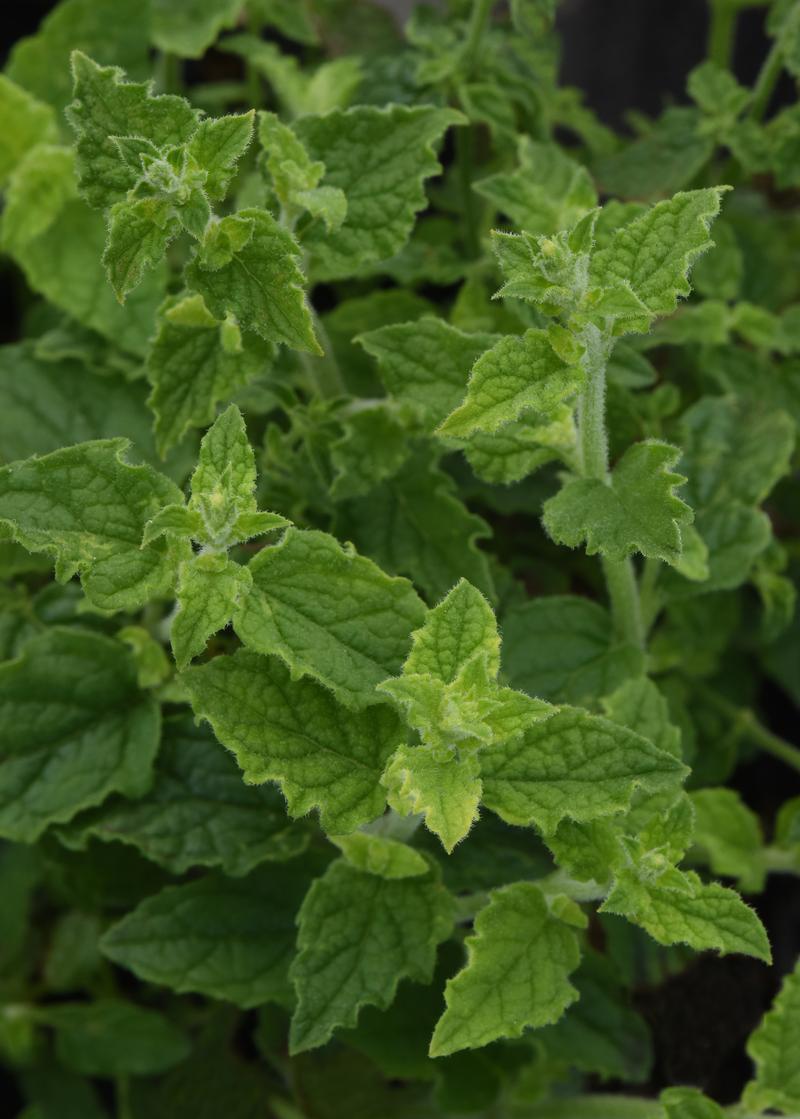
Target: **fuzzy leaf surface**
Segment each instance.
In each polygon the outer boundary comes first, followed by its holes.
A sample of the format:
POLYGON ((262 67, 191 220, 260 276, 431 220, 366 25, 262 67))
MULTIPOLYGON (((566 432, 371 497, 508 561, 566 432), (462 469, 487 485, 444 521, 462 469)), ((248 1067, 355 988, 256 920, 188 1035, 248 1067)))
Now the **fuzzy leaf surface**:
POLYGON ((797 1038, 800 1031, 800 963, 786 978, 771 1008, 748 1041, 747 1052, 755 1063, 756 1076, 746 1089, 744 1098, 746 1105, 759 1111, 773 1108, 786 1113, 796 1112, 800 1106, 800 1068, 797 1062, 797 1038))

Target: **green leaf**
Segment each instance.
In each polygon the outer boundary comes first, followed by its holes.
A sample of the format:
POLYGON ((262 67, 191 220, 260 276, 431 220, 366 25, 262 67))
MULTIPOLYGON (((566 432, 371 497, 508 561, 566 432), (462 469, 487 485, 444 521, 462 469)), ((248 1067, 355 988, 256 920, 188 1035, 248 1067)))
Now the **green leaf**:
POLYGON ((486 555, 476 545, 477 540, 489 535, 489 527, 483 519, 466 509, 451 478, 437 464, 437 455, 429 448, 419 447, 392 477, 363 497, 355 499, 340 507, 336 522, 339 535, 353 539, 359 548, 387 570, 408 576, 433 600, 443 596, 462 576, 489 596, 494 596, 494 586, 486 555))
POLYGON ((145 793, 152 779, 152 762, 157 749, 160 731, 159 708, 151 696, 139 691, 135 663, 125 646, 106 637, 73 629, 53 628, 28 642, 19 658, 0 665, 0 721, 3 727, 3 752, 0 764, 0 834, 19 842, 34 842, 50 824, 68 821, 82 809, 98 804, 114 791, 137 797, 145 793))
POLYGON ((264 866, 245 878, 233 879, 214 873, 181 885, 168 887, 140 904, 108 930, 101 941, 101 951, 114 962, 133 971, 140 979, 168 987, 179 993, 196 993, 232 1002, 245 1009, 271 1001, 288 1003, 292 995, 286 972, 294 952, 296 914, 308 885, 308 878, 295 863, 264 866))
POLYGON ((647 199, 673 193, 690 184, 712 156, 714 149, 714 140, 700 131, 701 115, 694 107, 670 107, 654 123, 648 122, 649 127, 642 137, 616 151, 601 155, 593 164, 594 174, 603 192, 625 198, 647 199))
POLYGON ((681 1087, 668 1089, 660 1094, 659 1099, 664 1108, 666 1119, 724 1119, 725 1113, 719 1105, 705 1096, 698 1089, 681 1087))
POLYGON ((572 461, 576 445, 577 436, 572 407, 561 404, 546 420, 540 420, 534 413, 505 425, 493 434, 478 433, 468 438, 464 446, 465 457, 478 477, 490 483, 506 485, 521 480, 547 463, 559 458, 572 461))
POLYGON ((546 331, 530 328, 520 337, 510 336, 504 337, 476 361, 469 378, 466 399, 437 429, 440 435, 463 438, 477 431, 494 433, 529 409, 547 417, 561 403, 574 395, 581 387, 584 375, 580 366, 566 364, 553 350, 546 331))
POLYGON ((471 660, 477 655, 483 657, 491 677, 496 677, 500 663, 500 640, 493 610, 483 595, 463 578, 438 605, 426 614, 423 626, 412 634, 412 648, 403 667, 404 674, 428 674, 446 684, 452 683, 471 660))
POLYGON ((234 628, 244 644, 259 653, 276 653, 289 665, 295 678, 309 674, 333 690, 339 701, 350 707, 360 708, 379 701, 374 686, 399 670, 409 648, 411 631, 423 622, 424 606, 407 580, 388 576, 369 560, 342 546, 326 533, 289 528, 280 543, 259 553, 249 564, 254 587, 234 617, 234 628))
POLYGON ((722 193, 728 188, 715 187, 676 194, 673 198, 659 203, 615 232, 605 247, 593 254, 590 271, 590 284, 604 289, 625 281, 646 307, 652 317, 671 313, 677 305, 678 298, 691 294, 688 276, 694 260, 713 245, 709 233, 710 224, 719 212, 722 193))
POLYGON ((769 964, 771 956, 767 935, 756 913, 747 906, 735 892, 716 883, 704 884, 695 873, 669 868, 657 877, 641 877, 636 869, 623 869, 618 872, 613 888, 601 907, 601 911, 617 914, 642 927, 660 944, 686 944, 697 950, 716 949, 722 954, 737 952, 753 956, 769 964))
POLYGON ((61 1064, 86 1076, 112 1077, 132 1075, 145 1076, 161 1073, 186 1058, 190 1048, 187 1038, 165 1017, 157 1012, 115 999, 103 999, 87 1004, 68 1004, 47 1007, 36 1012, 36 1018, 56 1030, 56 1053, 61 1064))
POLYGON ((144 797, 133 801, 114 798, 75 819, 69 827, 60 829, 60 836, 67 845, 84 847, 89 839, 127 843, 176 875, 198 866, 218 867, 233 878, 245 875, 261 862, 282 862, 301 854, 308 841, 308 829, 287 819, 283 799, 273 785, 255 789, 244 784, 232 758, 206 730, 198 730, 187 717, 165 723, 165 737, 156 760, 153 787, 144 797))
POLYGON ((0 233, 4 249, 12 255, 50 227, 65 205, 78 195, 74 177, 74 157, 70 149, 48 144, 39 144, 29 150, 15 168, 7 184, 0 233))
POLYGON ((36 33, 17 42, 12 51, 8 66, 8 76, 53 106, 60 112, 72 97, 73 81, 70 66, 70 53, 77 49, 105 64, 114 63, 138 77, 144 76, 149 67, 149 49, 150 19, 145 17, 139 0, 64 0, 49 12, 36 33))
POLYGON ((92 207, 103 209, 122 199, 142 176, 142 166, 123 159, 115 137, 136 137, 138 141, 147 141, 157 149, 178 147, 186 143, 197 129, 198 113, 184 99, 171 95, 152 96, 149 83, 126 82, 119 67, 101 67, 79 50, 71 55, 75 83, 73 100, 67 111, 67 117, 77 135, 76 166, 81 193, 92 207))
POLYGON ((180 224, 174 216, 169 202, 163 199, 147 197, 131 202, 125 201, 114 204, 109 213, 108 238, 103 258, 108 278, 120 303, 124 303, 126 295, 140 283, 144 273, 162 260, 169 244, 180 231, 180 224))
POLYGON ((760 1111, 773 1108, 786 1113, 796 1112, 800 1106, 800 1071, 796 1059, 797 1038, 800 1027, 800 962, 786 977, 772 1007, 748 1041, 747 1050, 756 1067, 756 1075, 745 1090, 744 1098, 745 1106, 760 1111))
POLYGON ((200 295, 187 295, 177 302, 165 305, 159 316, 158 329, 147 356, 147 376, 153 389, 148 402, 156 418, 155 428, 157 448, 162 455, 180 441, 189 427, 205 427, 213 421, 219 402, 227 399, 269 366, 273 358, 273 348, 251 332, 234 334, 234 346, 230 347, 228 330, 230 322, 220 322, 208 311, 200 295))
POLYGON ((504 650, 504 665, 512 686, 551 701, 578 704, 608 693, 621 685, 628 677, 637 675, 643 668, 642 652, 632 645, 616 641, 608 611, 591 599, 566 595, 550 595, 527 601, 503 618, 504 650))
POLYGON ((356 869, 339 859, 311 887, 299 913, 298 953, 289 971, 298 996, 290 1032, 290 1051, 294 1054, 323 1045, 337 1028, 355 1027, 360 1009, 366 1005, 390 1006, 401 978, 429 983, 434 968, 436 947, 451 931, 453 916, 452 899, 432 876, 388 880, 356 869))
POLYGON ((227 262, 218 266, 203 262, 202 250, 188 266, 186 272, 187 283, 202 295, 211 312, 220 320, 231 314, 243 329, 253 331, 267 341, 285 344, 295 349, 318 354, 322 351, 315 337, 310 313, 303 290, 304 277, 298 262, 300 249, 289 231, 283 227, 265 210, 243 209, 236 216, 236 221, 246 221, 252 225, 252 233, 247 242, 233 252, 227 262))
POLYGON ((481 753, 484 803, 508 823, 526 826, 532 823, 551 833, 563 818, 584 822, 626 810, 637 787, 653 791, 678 785, 688 771, 678 760, 627 729, 576 709, 565 708, 546 720, 529 725, 520 737, 481 753))
POLYGON ((238 163, 251 142, 255 117, 255 110, 240 114, 233 114, 201 121, 195 133, 187 146, 187 154, 205 174, 203 189, 212 200, 219 201, 225 198, 237 168, 238 163))
POLYGON ((53 143, 57 137, 55 116, 49 105, 44 104, 4 75, 0 75, 0 110, 5 124, 0 142, 0 184, 4 184, 16 167, 35 146, 41 143, 53 143))
POLYGON ((104 610, 136 609, 153 597, 170 591, 177 563, 187 555, 188 543, 157 541, 141 548, 142 535, 147 521, 163 505, 181 499, 177 487, 147 465, 129 466, 122 457, 129 444, 124 438, 88 442, 0 468, 0 523, 7 525, 17 541, 30 550, 55 556, 59 576, 66 579, 79 571, 85 593, 94 604, 104 610))
POLYGON ((687 91, 704 113, 725 122, 733 122, 746 106, 750 96, 749 92, 739 84, 731 73, 716 62, 706 61, 694 69, 689 75, 687 81, 687 91))
POLYGON ((327 280, 348 277, 361 271, 365 265, 390 258, 401 249, 410 235, 417 212, 425 207, 424 181, 440 169, 432 146, 450 126, 463 123, 464 118, 454 110, 429 106, 392 105, 381 109, 371 106, 358 106, 345 112, 336 110, 323 116, 301 116, 294 129, 313 159, 322 161, 326 169, 323 185, 341 189, 347 200, 347 217, 339 229, 330 233, 318 226, 311 227, 304 238, 304 244, 311 253, 315 278, 327 280))
POLYGON ((219 740, 235 754, 247 784, 279 781, 291 815, 300 816, 318 806, 322 825, 331 834, 344 834, 377 817, 385 808, 385 794, 379 782, 389 756, 405 735, 395 713, 386 705, 357 713, 344 710, 327 690, 308 680, 292 680, 287 669, 276 659, 241 650, 232 655, 216 658, 201 667, 190 668, 184 676, 195 715, 207 719, 219 740))
POLYGON ((393 475, 402 465, 409 453, 407 428, 390 404, 379 401, 371 406, 360 406, 350 414, 345 413, 342 424, 344 433, 331 447, 331 462, 336 472, 330 494, 337 500, 366 494, 377 484, 393 475))
POLYGON ((206 554, 197 556, 181 565, 178 571, 177 597, 178 610, 173 620, 170 634, 173 651, 178 668, 184 669, 193 658, 205 650, 208 639, 227 625, 252 586, 252 580, 248 569, 220 554, 206 554))
POLYGON ((332 842, 339 848, 349 864, 357 870, 391 880, 415 877, 429 873, 430 867, 423 855, 406 844, 384 836, 362 832, 356 832, 351 835, 330 837, 332 842))
POLYGON ((388 392, 398 401, 414 410, 429 431, 433 431, 457 406, 463 396, 469 371, 479 356, 497 342, 497 336, 485 333, 468 334, 451 326, 441 318, 426 317, 414 322, 391 324, 359 335, 356 339, 377 362, 379 374, 388 392))
POLYGON ((241 8, 241 0, 153 0, 152 35, 154 45, 161 51, 172 53, 185 58, 199 59, 215 41, 222 29, 233 27, 241 8))
POLYGON ((467 834, 477 818, 482 789, 480 778, 480 765, 475 755, 440 757, 438 753, 425 746, 412 747, 400 745, 391 758, 382 779, 390 806, 403 815, 420 813, 424 815, 426 826, 439 837, 448 855, 467 834))
POLYGON ((763 837, 758 817, 745 805, 735 790, 723 788, 709 788, 691 792, 691 798, 695 813, 695 826, 694 843, 707 854, 711 868, 716 875, 738 879, 739 890, 756 893, 763 889, 766 871, 763 855, 763 837))
POLYGON ((601 553, 611 559, 620 560, 635 552, 673 564, 680 559, 682 547, 681 529, 693 520, 692 509, 672 492, 686 480, 683 476, 669 471, 680 458, 680 450, 668 444, 651 440, 630 446, 613 470, 608 483, 595 479, 573 477, 568 480, 556 496, 546 501, 543 507, 543 524, 556 543, 576 547, 585 541, 588 555, 601 553))
POLYGON ((466 940, 468 955, 466 966, 445 987, 447 1009, 437 1024, 430 1046, 431 1057, 442 1057, 462 1049, 481 1047, 501 1037, 519 1038, 525 1029, 544 1026, 557 1020, 579 994, 567 978, 578 966, 580 955, 575 932, 550 914, 543 892, 532 883, 519 882, 492 892, 488 905, 480 910, 475 921, 475 934, 466 940))

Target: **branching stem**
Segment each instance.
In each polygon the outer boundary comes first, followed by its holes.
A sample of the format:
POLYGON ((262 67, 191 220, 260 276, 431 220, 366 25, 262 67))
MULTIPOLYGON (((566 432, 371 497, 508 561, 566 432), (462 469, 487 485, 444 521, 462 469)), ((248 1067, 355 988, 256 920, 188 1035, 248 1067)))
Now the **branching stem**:
POLYGON ((761 749, 777 758, 800 773, 800 749, 787 741, 774 734, 761 724, 752 710, 740 707, 711 688, 703 687, 699 690, 703 698, 721 714, 728 719, 739 733, 761 749))
POLYGON ((711 5, 707 55, 710 60, 725 68, 730 68, 734 51, 736 23, 738 16, 737 5, 729 0, 711 0, 711 5))
POLYGON ((774 90, 783 68, 783 54, 777 40, 772 46, 762 66, 755 84, 749 111, 750 119, 761 122, 769 106, 774 90))

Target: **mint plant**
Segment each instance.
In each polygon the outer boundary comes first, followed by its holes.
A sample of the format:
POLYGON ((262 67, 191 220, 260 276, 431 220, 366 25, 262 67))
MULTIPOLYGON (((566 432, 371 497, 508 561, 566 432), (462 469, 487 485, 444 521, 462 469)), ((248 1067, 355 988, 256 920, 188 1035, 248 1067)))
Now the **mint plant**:
POLYGON ((687 76, 685 101, 617 136, 559 78, 556 0, 461 0, 416 8, 402 31, 371 0, 208 0, 146 5, 130 0, 60 0, 34 35, 15 44, 0 82, 0 242, 20 319, 0 355, 0 1044, 11 1111, 22 1119, 430 1117, 736 1119, 800 1112, 800 945, 787 914, 800 868, 800 748, 789 741, 800 659, 796 601, 800 514, 795 448, 800 396, 800 284, 797 274, 800 115, 773 96, 780 76, 800 77, 800 3, 711 0, 708 57, 687 76), (719 1022, 722 1051, 691 1075, 675 1060, 657 1008, 675 982, 699 988, 718 955, 747 958, 720 972, 729 991, 751 976, 746 1021, 719 1022), (739 9, 763 6, 771 45, 752 90, 731 69, 739 9))

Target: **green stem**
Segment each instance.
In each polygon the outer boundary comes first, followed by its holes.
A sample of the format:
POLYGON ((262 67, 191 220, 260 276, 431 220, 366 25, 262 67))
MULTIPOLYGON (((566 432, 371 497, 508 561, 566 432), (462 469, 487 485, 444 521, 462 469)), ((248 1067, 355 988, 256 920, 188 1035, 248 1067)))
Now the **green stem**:
MULTIPOLYGON (((263 86, 260 74, 250 58, 245 58, 245 70, 248 102, 251 108, 261 108, 263 101, 263 86)), ((255 14, 251 14, 247 23, 247 27, 249 34, 260 40, 262 31, 261 23, 255 14)))
POLYGON ((783 68, 783 55, 777 40, 772 46, 762 66, 755 84, 749 111, 750 118, 755 121, 762 120, 770 103, 774 90, 783 68))
POLYGON ((622 560, 612 560, 604 556, 602 564, 609 596, 616 635, 622 640, 633 644, 639 648, 644 648, 644 629, 642 620, 638 585, 632 561, 629 557, 622 560))
POLYGON ((734 50, 736 23, 738 16, 736 5, 729 0, 711 0, 711 9, 707 53, 708 59, 725 68, 730 68, 734 50))
POLYGON ((182 90, 182 72, 181 61, 178 56, 170 52, 160 52, 157 59, 155 68, 156 76, 156 87, 159 92, 167 94, 180 94, 182 90))
POLYGON ((491 11, 494 5, 494 0, 474 0, 462 56, 462 60, 464 72, 468 75, 475 69, 477 63, 481 45, 491 11))
POLYGON ((740 707, 711 688, 701 687, 700 693, 704 699, 731 722, 739 733, 763 750, 800 772, 800 749, 774 734, 761 724, 752 710, 740 707))
POLYGON ((116 1119, 133 1119, 133 1114, 130 1093, 130 1081, 128 1077, 121 1076, 116 1078, 115 1085, 116 1107, 116 1119))

